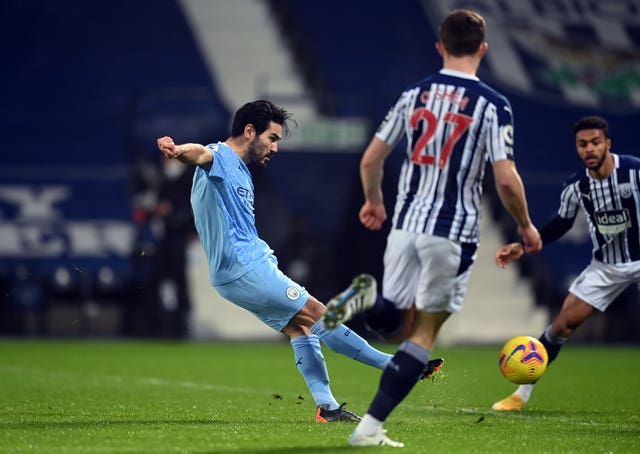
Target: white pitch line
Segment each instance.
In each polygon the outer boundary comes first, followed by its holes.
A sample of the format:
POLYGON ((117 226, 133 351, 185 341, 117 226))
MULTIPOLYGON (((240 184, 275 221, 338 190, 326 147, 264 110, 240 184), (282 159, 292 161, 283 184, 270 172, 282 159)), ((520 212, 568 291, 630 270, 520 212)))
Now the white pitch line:
POLYGON ((259 390, 255 388, 242 387, 185 381, 178 381, 155 377, 143 377, 137 378, 118 375, 112 375, 76 373, 34 368, 28 368, 17 366, 1 365, 0 371, 33 375, 44 380, 52 378, 73 379, 89 378, 97 382, 101 382, 130 383, 141 386, 156 386, 177 387, 186 389, 216 391, 226 391, 238 393, 267 395, 272 394, 280 394, 275 391, 259 390))

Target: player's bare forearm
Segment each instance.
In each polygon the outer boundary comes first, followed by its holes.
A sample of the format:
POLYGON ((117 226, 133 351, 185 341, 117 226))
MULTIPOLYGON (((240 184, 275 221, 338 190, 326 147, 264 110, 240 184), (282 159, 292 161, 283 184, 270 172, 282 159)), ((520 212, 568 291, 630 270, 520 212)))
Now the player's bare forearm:
POLYGON ((509 212, 515 220, 519 227, 526 227, 531 224, 523 185, 512 161, 506 160, 494 163, 494 173, 496 189, 503 205, 509 212))
POLYGON ((383 203, 382 184, 384 163, 386 158, 392 150, 392 147, 376 137, 374 137, 369 144, 362 157, 360 163, 360 173, 365 201, 377 205, 383 203))
POLYGON ((171 137, 165 136, 157 139, 158 149, 168 158, 173 159, 177 159, 186 164, 204 166, 211 162, 213 158, 211 153, 207 149, 206 147, 200 144, 190 143, 176 145, 171 137))
POLYGON ((522 236, 524 247, 524 252, 529 253, 534 253, 539 251, 542 247, 542 242, 539 233, 530 218, 523 184, 513 162, 509 160, 505 160, 494 163, 493 168, 496 188, 503 205, 510 213, 518 225, 518 233, 522 236))
POLYGON ((383 194, 381 189, 383 172, 381 164, 380 166, 363 167, 361 164, 360 174, 365 201, 374 204, 381 204, 383 201, 383 194))

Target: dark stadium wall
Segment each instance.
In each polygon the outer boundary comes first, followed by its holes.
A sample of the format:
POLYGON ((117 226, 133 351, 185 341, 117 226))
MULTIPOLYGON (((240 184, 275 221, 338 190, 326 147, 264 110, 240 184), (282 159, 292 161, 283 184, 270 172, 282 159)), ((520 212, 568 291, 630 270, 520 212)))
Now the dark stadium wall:
POLYGON ((149 229, 134 219, 137 164, 145 161, 158 168, 160 162, 154 141, 159 135, 170 134, 178 140, 201 140, 228 130, 229 114, 216 95, 215 83, 201 59, 179 5, 173 0, 146 2, 117 1, 101 2, 38 0, 31 2, 11 0, 0 3, 0 39, 4 64, 0 76, 2 94, 1 119, 4 146, 0 161, 0 281, 3 288, 0 310, 4 325, 11 325, 5 312, 45 309, 52 292, 67 299, 89 299, 111 289, 114 299, 121 299, 124 287, 135 285, 141 274, 131 259, 149 229))

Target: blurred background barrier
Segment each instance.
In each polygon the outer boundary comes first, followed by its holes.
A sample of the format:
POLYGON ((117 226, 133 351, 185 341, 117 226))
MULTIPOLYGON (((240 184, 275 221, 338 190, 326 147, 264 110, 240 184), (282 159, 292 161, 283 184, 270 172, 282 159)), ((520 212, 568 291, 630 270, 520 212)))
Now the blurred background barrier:
MULTIPOLYGON (((510 97, 515 116, 516 159, 524 181, 534 221, 540 226, 555 213, 563 179, 580 168, 570 128, 581 115, 601 114, 611 122, 614 152, 639 155, 635 131, 640 119, 640 0, 546 2, 400 0, 394 2, 275 0, 174 0, 93 2, 45 0, 6 0, 0 4, 0 41, 3 51, 1 120, 4 143, 0 161, 0 335, 33 336, 115 336, 223 339, 280 338, 221 298, 212 290, 191 222, 188 196, 192 170, 165 165, 154 143, 158 136, 171 135, 175 140, 207 143, 227 138, 231 115, 239 105, 252 99, 268 98, 292 111, 299 125, 267 170, 254 172, 257 229, 275 250, 284 271, 325 302, 363 270, 381 278, 386 231, 372 234, 360 226, 356 215, 362 201, 358 172, 359 154, 403 87, 440 68, 434 45, 439 19, 454 7, 472 7, 487 18, 489 51, 478 76, 510 97)), ((579 220, 570 234, 510 271, 497 270, 491 261, 497 245, 515 239, 515 226, 506 218, 489 183, 480 256, 463 311, 444 329, 443 342, 499 342, 514 334, 537 335, 560 306, 570 282, 590 260, 590 241, 579 220)), ((632 286, 605 313, 591 320, 574 336, 585 341, 640 342, 640 295, 632 286)), ((396 193, 394 177, 402 159, 400 147, 389 159, 384 185, 388 194, 396 193)))

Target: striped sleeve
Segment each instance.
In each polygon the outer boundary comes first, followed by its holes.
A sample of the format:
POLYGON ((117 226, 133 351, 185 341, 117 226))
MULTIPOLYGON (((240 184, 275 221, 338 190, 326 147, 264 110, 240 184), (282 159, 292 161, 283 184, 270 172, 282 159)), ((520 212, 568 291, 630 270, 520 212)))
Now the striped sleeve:
POLYGON ((560 196, 560 205, 557 214, 561 217, 567 219, 574 219, 577 215, 578 209, 580 208, 579 199, 579 182, 575 176, 572 176, 566 181, 560 196))
POLYGON ((380 125, 375 135, 379 139, 388 144, 394 147, 400 142, 404 134, 406 126, 406 120, 408 116, 407 112, 410 112, 413 108, 413 104, 416 96, 419 91, 419 87, 404 91, 395 104, 388 112, 386 116, 380 125))
POLYGON ((488 125, 487 146, 489 162, 494 162, 507 159, 514 160, 514 136, 513 119, 510 104, 504 99, 500 98, 498 103, 488 105, 485 114, 485 120, 488 125))

